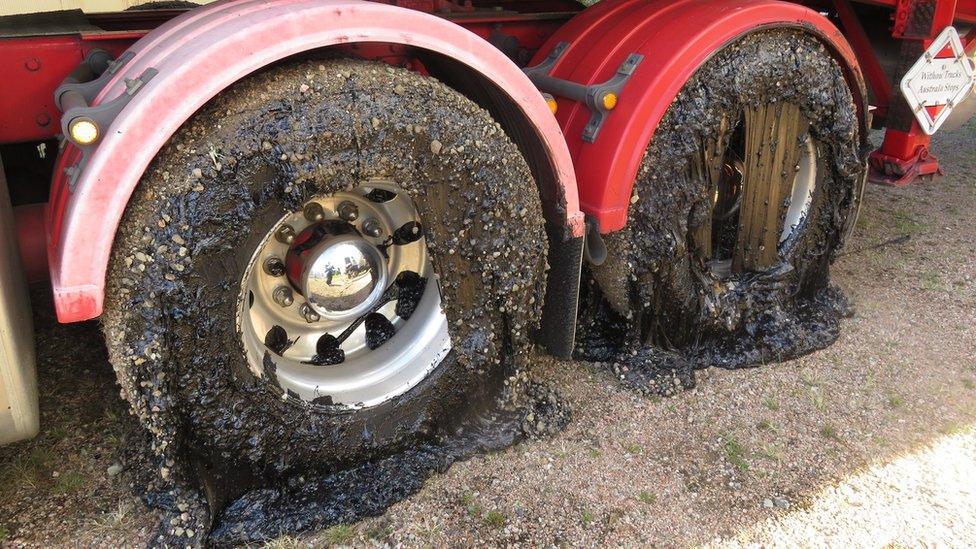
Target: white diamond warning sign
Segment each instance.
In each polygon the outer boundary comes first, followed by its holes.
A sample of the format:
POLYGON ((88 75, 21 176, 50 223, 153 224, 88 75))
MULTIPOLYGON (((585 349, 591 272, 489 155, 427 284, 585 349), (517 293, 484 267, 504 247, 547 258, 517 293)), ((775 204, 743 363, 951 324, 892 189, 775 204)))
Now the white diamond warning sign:
POLYGON ((956 29, 950 26, 943 30, 923 55, 904 76, 901 82, 901 90, 908 103, 913 109, 920 125, 925 133, 932 136, 948 117, 952 108, 968 98, 974 87, 974 68, 973 61, 967 57, 956 29))

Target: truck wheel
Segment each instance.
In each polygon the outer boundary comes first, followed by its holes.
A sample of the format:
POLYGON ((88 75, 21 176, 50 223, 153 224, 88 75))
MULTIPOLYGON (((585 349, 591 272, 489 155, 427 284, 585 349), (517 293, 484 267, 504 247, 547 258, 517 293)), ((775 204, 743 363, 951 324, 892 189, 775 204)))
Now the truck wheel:
POLYGON ((792 29, 755 32, 722 49, 700 68, 674 100, 646 152, 638 173, 627 229, 608 237, 611 259, 592 273, 612 307, 629 319, 635 341, 662 349, 679 350, 696 367, 715 365, 734 367, 784 359, 824 347, 837 337, 837 311, 843 308, 842 297, 828 285, 828 267, 856 214, 864 182, 864 167, 859 152, 858 115, 842 71, 817 39, 792 29))
POLYGON ((379 63, 341 59, 283 65, 246 79, 208 104, 173 137, 145 174, 124 215, 109 268, 104 332, 126 398, 157 439, 157 447, 178 446, 210 464, 237 462, 258 474, 278 474, 295 469, 328 469, 390 453, 418 440, 453 432, 464 413, 495 397, 527 347, 527 335, 539 316, 547 261, 540 198, 526 163, 515 146, 485 110, 435 80, 379 63))

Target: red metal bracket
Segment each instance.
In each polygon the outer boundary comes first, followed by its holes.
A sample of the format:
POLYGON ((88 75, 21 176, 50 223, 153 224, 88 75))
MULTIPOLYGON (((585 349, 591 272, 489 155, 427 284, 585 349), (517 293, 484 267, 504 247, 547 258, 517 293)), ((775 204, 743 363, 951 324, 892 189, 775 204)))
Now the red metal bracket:
MULTIPOLYGON (((921 130, 904 98, 897 92, 891 95, 890 113, 887 118, 887 128, 882 146, 870 154, 868 180, 873 183, 900 186, 908 185, 923 177, 933 178, 942 173, 937 157, 929 152, 930 137, 921 130)), ((902 48, 902 60, 894 76, 895 89, 907 70, 935 37, 943 29, 953 23, 956 10, 956 0, 898 0, 894 16, 893 37, 917 43, 902 48)))
POLYGON ((916 123, 912 126, 914 131, 907 132, 891 129, 886 130, 884 143, 881 148, 871 153, 869 157, 869 180, 873 183, 895 186, 906 186, 923 177, 934 178, 935 175, 943 175, 937 158, 929 150, 929 136, 923 133, 916 123))

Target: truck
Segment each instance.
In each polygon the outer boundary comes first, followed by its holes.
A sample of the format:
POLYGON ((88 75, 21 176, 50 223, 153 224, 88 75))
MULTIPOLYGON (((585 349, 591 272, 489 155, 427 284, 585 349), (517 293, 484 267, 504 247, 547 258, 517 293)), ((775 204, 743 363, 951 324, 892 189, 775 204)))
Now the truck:
POLYGON ((304 468, 335 468, 373 459, 457 427, 457 418, 497 396, 511 376, 532 361, 531 344, 558 358, 587 358, 613 364, 626 383, 661 393, 689 384, 696 368, 750 366, 809 353, 834 341, 844 300, 829 282, 829 265, 854 229, 866 182, 899 185, 930 181, 941 172, 929 136, 968 119, 973 109, 976 0, 602 0, 589 6, 570 0, 230 0, 139 4, 130 0, 4 0, 0 8, 0 270, 0 444, 32 437, 39 424, 28 284, 49 285, 57 318, 64 323, 99 319, 121 390, 162 457, 189 453, 215 471, 230 464, 271 478, 304 468), (885 129, 880 147, 870 146, 871 129, 885 129))

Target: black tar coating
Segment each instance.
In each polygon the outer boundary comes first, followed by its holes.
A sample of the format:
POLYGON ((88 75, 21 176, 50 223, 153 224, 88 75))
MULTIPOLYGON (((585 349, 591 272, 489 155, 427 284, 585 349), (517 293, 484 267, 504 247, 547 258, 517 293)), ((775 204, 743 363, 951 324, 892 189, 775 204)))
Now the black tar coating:
POLYGON ((331 334, 326 333, 321 336, 316 343, 316 354, 311 358, 311 363, 317 365, 333 365, 342 363, 345 359, 344 351, 340 348, 340 344, 336 337, 331 334))
POLYGON ((366 330, 365 339, 367 347, 371 350, 377 349, 395 335, 396 331, 391 321, 383 315, 379 313, 369 313, 365 319, 365 328, 366 330))
POLYGON ((636 202, 631 205, 627 229, 608 236, 609 260, 590 270, 600 289, 589 287, 589 313, 582 316, 576 356, 606 363, 625 383, 641 391, 663 394, 694 385, 693 369, 714 366, 736 368, 789 359, 827 346, 839 336, 838 317, 850 312, 846 300, 829 282, 829 266, 855 213, 863 183, 864 168, 856 109, 840 69, 817 40, 796 30, 771 30, 754 33, 720 51, 698 70, 669 108, 643 158, 635 185, 636 202), (706 143, 716 135, 723 115, 735 122, 746 105, 784 100, 798 105, 811 124, 810 131, 820 150, 820 176, 809 215, 797 237, 791 237, 781 262, 764 272, 739 274, 725 280, 717 278, 691 253, 688 235, 710 215, 713 191, 691 167, 706 143))
POLYGON ((445 471, 455 461, 475 454, 504 448, 525 437, 541 438, 560 432, 570 420, 570 409, 566 401, 550 388, 531 381, 525 385, 517 406, 500 408, 485 414, 469 417, 464 426, 445 439, 420 444, 394 456, 364 463, 309 481, 296 477, 276 486, 253 491, 237 499, 225 509, 210 539, 217 546, 229 546, 271 539, 288 533, 339 524, 348 524, 367 517, 381 514, 387 507, 419 490, 431 474, 445 471))
POLYGON ((416 273, 412 271, 404 271, 399 274, 394 282, 397 287, 397 301, 395 307, 395 311, 398 316, 406 320, 412 316, 425 290, 427 282, 427 277, 421 277, 416 273))
MULTIPOLYGON (((421 477, 479 446, 450 440, 524 396, 511 382, 503 399, 504 382, 525 366, 529 332, 538 322, 546 270, 546 242, 538 194, 526 163, 499 125, 473 103, 432 79, 381 64, 347 60, 326 60, 284 65, 247 79, 203 108, 161 152, 140 183, 123 219, 109 270, 104 331, 123 394, 151 435, 160 475, 149 489, 154 501, 167 509, 159 544, 200 544, 213 519, 207 500, 216 508, 243 497, 251 509, 255 502, 300 478, 311 488, 349 480, 341 497, 308 507, 302 520, 260 513, 245 514, 254 532, 284 532, 292 525, 324 525, 340 513, 370 514, 419 486, 421 477), (283 213, 299 210, 310 197, 356 186, 375 178, 391 179, 412 196, 424 222, 422 230, 437 273, 454 348, 428 377, 410 392, 381 405, 356 412, 333 404, 328 394, 310 404, 281 391, 275 380, 275 354, 266 352, 261 379, 248 368, 235 327, 241 278, 252 251, 283 213), (376 485, 341 476, 349 467, 393 467, 402 460, 405 473, 376 485), (356 499, 383 503, 355 508, 356 499)), ((511 421, 500 421, 490 439, 505 444, 524 435, 520 418, 534 405, 524 404, 511 421)))

